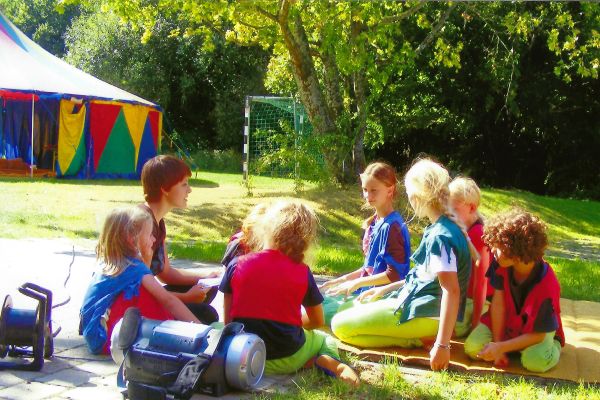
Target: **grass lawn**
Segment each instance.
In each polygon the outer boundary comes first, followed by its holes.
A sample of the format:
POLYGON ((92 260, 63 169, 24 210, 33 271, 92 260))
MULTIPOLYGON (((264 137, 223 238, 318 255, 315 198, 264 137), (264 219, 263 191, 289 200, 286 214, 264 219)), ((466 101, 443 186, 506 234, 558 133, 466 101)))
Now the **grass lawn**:
MULTIPOLYGON (((114 207, 135 205, 143 199, 141 185, 136 181, 79 181, 0 178, 0 222, 3 238, 53 238, 96 239, 105 215, 114 207)), ((297 385, 285 394, 270 396, 275 398, 326 399, 348 398, 357 399, 386 399, 390 398, 427 399, 465 398, 488 399, 504 398, 543 399, 600 399, 600 392, 593 387, 578 385, 545 386, 523 380, 505 379, 498 375, 475 376, 446 373, 430 373, 423 382, 416 384, 406 381, 396 365, 385 365, 380 373, 358 389, 352 389, 312 372, 299 373, 295 378, 297 385)), ((220 261, 229 235, 236 231, 249 209, 259 202, 284 197, 295 197, 291 180, 253 177, 253 196, 249 197, 239 174, 200 173, 191 180, 193 190, 188 199, 188 209, 177 211, 167 217, 169 252, 172 257, 208 261, 220 261)), ((527 192, 484 189, 481 212, 488 216, 514 205, 527 209, 537 214, 548 224, 551 247, 548 259, 556 270, 562 285, 563 297, 596 301, 600 300, 600 203, 537 196, 527 192)), ((317 273, 338 274, 356 269, 363 263, 360 248, 361 221, 370 213, 361 209, 361 194, 359 186, 342 188, 333 187, 325 188, 308 185, 301 196, 317 210, 322 226, 319 246, 313 256, 312 268, 317 273)), ((410 223, 413 250, 418 243, 425 222, 416 220, 410 223)), ((405 204, 397 207, 408 221, 412 215, 405 204)))
MULTIPOLYGON (((2 236, 10 238, 39 237, 54 238, 59 237, 96 239, 105 215, 114 207, 135 205, 142 200, 141 184, 136 181, 120 181, 30 180, 26 179, 0 178, 0 193, 2 236)), ((259 202, 284 197, 295 197, 291 180, 260 177, 253 177, 253 196, 249 197, 239 174, 200 173, 191 180, 193 190, 189 197, 188 209, 175 211, 167 217, 169 251, 172 257, 206 261, 220 261, 228 238, 238 227, 250 208, 259 202)), ((534 195, 528 192, 484 189, 481 210, 484 215, 491 215, 514 204, 537 213, 548 225, 551 247, 548 258, 557 272, 562 283, 564 297, 600 301, 600 209, 600 202, 561 199, 534 195)), ((358 268, 363 263, 360 249, 361 221, 369 215, 369 211, 361 209, 361 194, 359 186, 320 188, 310 184, 300 196, 318 211, 322 227, 318 247, 312 256, 311 264, 315 273, 338 274, 358 268)), ((413 250, 419 242, 424 222, 414 220, 410 224, 413 250)), ((403 202, 397 207, 407 220, 412 216, 411 210, 403 202)))
POLYGON ((434 400, 447 399, 483 400, 510 399, 520 400, 573 399, 600 400, 600 391, 597 387, 581 384, 541 384, 534 381, 521 378, 506 378, 498 374, 490 374, 483 376, 445 372, 438 373, 430 372, 415 383, 407 380, 397 365, 385 364, 375 373, 369 372, 361 374, 362 381, 367 382, 355 390, 338 381, 332 380, 313 370, 297 374, 290 390, 284 393, 259 397, 263 399, 294 399, 303 400, 364 399, 375 400, 398 399, 430 399, 434 400))

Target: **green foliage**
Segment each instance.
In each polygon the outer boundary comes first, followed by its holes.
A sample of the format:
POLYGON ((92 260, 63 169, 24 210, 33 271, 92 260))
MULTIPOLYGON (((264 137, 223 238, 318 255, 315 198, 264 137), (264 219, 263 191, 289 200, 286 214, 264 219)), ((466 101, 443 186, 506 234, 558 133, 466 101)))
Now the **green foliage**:
POLYGON ((239 148, 240 129, 243 123, 242 106, 245 95, 249 92, 262 93, 262 78, 266 62, 266 53, 257 47, 242 48, 228 44, 217 37, 210 40, 210 49, 206 49, 204 37, 180 34, 186 28, 174 16, 155 14, 155 24, 148 28, 137 19, 126 20, 112 11, 97 7, 92 11, 74 20, 66 35, 67 61, 92 74, 117 86, 126 88, 161 105, 166 111, 166 129, 177 131, 182 142, 194 149, 201 148, 223 149, 239 148))
POLYGON ((241 170, 242 163, 241 154, 232 150, 219 150, 203 149, 196 152, 193 156, 195 163, 201 171, 203 171, 237 173, 241 170))
POLYGON ((545 194, 600 199, 600 176, 597 172, 597 151, 600 147, 600 103, 598 95, 600 88, 600 7, 594 2, 443 2, 264 0, 237 2, 226 1, 166 0, 154 3, 143 0, 64 0, 59 3, 65 14, 55 13, 48 0, 0 0, 8 15, 31 35, 42 41, 49 35, 55 43, 73 15, 78 15, 68 33, 69 60, 104 79, 160 103, 185 142, 193 148, 240 148, 243 96, 270 92, 301 98, 320 137, 319 146, 330 175, 352 180, 359 168, 363 147, 369 159, 387 159, 402 170, 420 153, 429 153, 456 170, 474 177, 481 184, 508 188, 515 187, 545 194))
POLYGON ((73 18, 79 14, 80 10, 78 6, 68 6, 64 7, 59 11, 55 8, 56 0, 0 0, 0 10, 25 34, 49 52, 59 57, 63 56, 65 52, 65 48, 63 36, 73 18))

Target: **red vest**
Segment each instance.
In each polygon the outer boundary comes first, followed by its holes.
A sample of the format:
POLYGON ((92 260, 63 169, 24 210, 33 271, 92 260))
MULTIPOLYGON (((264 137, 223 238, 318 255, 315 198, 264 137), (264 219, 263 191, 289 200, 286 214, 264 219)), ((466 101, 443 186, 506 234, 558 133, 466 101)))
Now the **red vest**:
POLYGON ((284 254, 276 250, 264 250, 257 253, 253 253, 240 257, 231 281, 232 297, 230 312, 232 318, 249 318, 270 320, 296 326, 302 326, 301 311, 301 306, 308 288, 308 267, 304 264, 299 264, 294 262, 284 254))
MULTIPOLYGON (((558 322, 558 327, 555 334, 564 348, 565 340, 560 313, 560 286, 558 281, 554 272, 548 263, 544 261, 543 278, 531 290, 527 296, 519 314, 517 312, 510 288, 508 269, 500 267, 496 270, 496 274, 503 278, 504 283, 505 327, 503 340, 507 340, 521 335, 534 332, 534 324, 542 303, 550 297, 558 322)), ((491 317, 488 311, 480 320, 491 329, 491 317)))

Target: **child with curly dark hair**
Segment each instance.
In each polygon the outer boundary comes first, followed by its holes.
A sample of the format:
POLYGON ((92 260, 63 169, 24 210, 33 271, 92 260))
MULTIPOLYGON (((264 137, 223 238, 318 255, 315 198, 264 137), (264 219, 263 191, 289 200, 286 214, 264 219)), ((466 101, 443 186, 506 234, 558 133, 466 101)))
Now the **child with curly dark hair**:
POLYGON ((552 267, 542 258, 548 243, 545 224, 538 218, 527 212, 519 210, 511 210, 496 217, 485 226, 483 238, 494 256, 488 272, 491 284, 495 289, 489 313, 483 315, 480 323, 467 338, 464 346, 466 354, 472 358, 493 362, 495 366, 506 367, 509 361, 507 354, 520 351, 522 364, 525 369, 536 372, 544 372, 552 368, 558 363, 562 346, 566 344, 560 314, 560 286, 552 267))

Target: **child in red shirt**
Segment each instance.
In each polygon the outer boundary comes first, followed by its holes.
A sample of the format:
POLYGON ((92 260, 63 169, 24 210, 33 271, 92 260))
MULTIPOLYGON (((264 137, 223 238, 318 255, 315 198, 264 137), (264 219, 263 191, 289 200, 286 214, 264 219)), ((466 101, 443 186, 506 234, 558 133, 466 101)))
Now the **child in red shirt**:
POLYGON ((220 287, 224 294, 224 312, 225 322, 235 321, 243 323, 247 332, 255 333, 264 340, 267 352, 265 374, 279 374, 292 373, 303 367, 315 366, 353 385, 359 384, 358 375, 347 365, 339 361, 336 341, 330 335, 314 329, 324 325, 323 300, 310 269, 304 262, 305 253, 315 240, 318 224, 317 218, 312 210, 300 202, 283 201, 276 204, 269 209, 254 232, 263 238, 263 250, 242 256, 228 267, 220 287), (302 306, 307 313, 302 314, 302 306))

